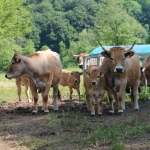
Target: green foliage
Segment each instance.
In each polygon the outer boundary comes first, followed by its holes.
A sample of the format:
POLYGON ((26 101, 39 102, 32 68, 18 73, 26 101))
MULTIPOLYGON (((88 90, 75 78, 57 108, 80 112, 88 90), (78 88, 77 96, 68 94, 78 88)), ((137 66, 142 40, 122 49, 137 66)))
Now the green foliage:
POLYGON ((42 46, 43 47, 39 50, 43 51, 49 49, 51 49, 46 45, 42 46))
POLYGON ((22 5, 27 1, 23 0, 1 0, 0 3, 0 22, 0 40, 4 39, 5 38, 15 37, 29 32, 31 31, 31 28, 29 26, 31 18, 30 15, 29 7, 22 5))
POLYGON ((143 101, 148 99, 150 96, 150 88, 148 86, 146 90, 146 87, 142 87, 142 92, 138 94, 140 95, 137 97, 139 97, 139 101, 143 101))
MULTIPOLYGON (((29 12, 30 7, 28 6, 24 6, 24 5, 26 1, 24 0, 1 0, 0 3, 0 26, 0 49, 1 47, 0 54, 0 69, 1 71, 5 71, 7 68, 12 56, 13 56, 15 50, 16 51, 20 52, 24 51, 24 53, 30 53, 26 51, 31 49, 28 49, 28 47, 24 48, 24 50, 22 50, 20 42, 19 44, 18 44, 16 39, 14 38, 27 34, 25 33, 29 33, 31 30, 30 23, 31 19, 30 14, 30 10, 29 12)), ((26 40, 25 45, 25 46, 29 45, 27 43, 32 40, 26 40)), ((32 46, 35 45, 32 42, 32 46)), ((32 51, 33 51, 33 47, 32 47, 32 51)))
POLYGON ((107 0, 102 4, 98 13, 95 19, 95 34, 97 35, 97 39, 98 39, 107 45, 121 45, 132 44, 135 39, 137 43, 141 43, 145 42, 145 38, 147 37, 147 32, 138 21, 129 15, 123 7, 121 2, 118 0, 107 0))

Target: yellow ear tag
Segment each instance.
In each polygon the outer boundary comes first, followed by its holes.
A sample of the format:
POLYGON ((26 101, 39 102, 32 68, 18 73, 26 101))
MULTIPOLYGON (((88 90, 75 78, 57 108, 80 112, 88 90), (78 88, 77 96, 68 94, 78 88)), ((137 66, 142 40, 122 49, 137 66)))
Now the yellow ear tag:
POLYGON ((87 73, 86 76, 88 79, 90 77, 87 73))
POLYGON ((104 77, 104 73, 103 74, 102 72, 101 77, 104 77))

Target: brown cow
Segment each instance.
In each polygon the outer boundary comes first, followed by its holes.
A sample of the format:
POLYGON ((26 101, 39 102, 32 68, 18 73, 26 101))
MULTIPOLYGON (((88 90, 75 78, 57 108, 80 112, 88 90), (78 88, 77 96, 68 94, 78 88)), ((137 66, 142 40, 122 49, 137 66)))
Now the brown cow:
POLYGON ((89 98, 87 100, 87 106, 88 110, 91 110, 91 116, 95 116, 95 107, 94 109, 95 104, 95 100, 97 101, 98 109, 98 115, 102 115, 102 99, 105 93, 106 87, 106 82, 105 75, 101 68, 95 65, 91 65, 93 66, 90 66, 86 69, 84 73, 85 77, 84 79, 85 81, 86 92, 88 93, 89 98))
POLYGON ((32 102, 31 98, 30 100, 29 89, 29 78, 25 77, 19 77, 17 78, 16 79, 17 93, 18 93, 19 101, 21 101, 21 85, 25 86, 25 91, 28 101, 28 102, 32 102))
MULTIPOLYGON (((106 58, 103 61, 102 67, 105 72, 107 81, 107 83, 109 90, 113 91, 113 92, 115 96, 118 101, 118 113, 123 113, 123 110, 125 110, 125 89, 129 87, 133 87, 133 93, 134 109, 139 110, 138 101, 138 88, 140 76, 140 62, 139 58, 135 52, 133 51, 131 51, 134 45, 134 43, 129 49, 125 50, 125 48, 119 47, 114 47, 110 49, 110 51, 107 50, 100 44, 104 52, 100 53, 106 58)), ((110 100, 111 106, 113 102, 111 102, 110 100)))
POLYGON ((83 74, 76 71, 72 71, 64 70, 63 68, 62 73, 62 77, 60 81, 60 85, 64 86, 68 86, 70 91, 70 100, 72 100, 72 96, 73 90, 72 91, 73 88, 76 89, 77 92, 79 97, 80 97, 80 75, 81 75, 83 74))
POLYGON ((144 86, 145 85, 146 86, 150 86, 150 54, 148 57, 143 63, 141 68, 142 72, 140 80, 141 80, 141 85, 144 86))
POLYGON ((51 87, 53 87, 54 106, 54 110, 58 110, 57 98, 58 90, 58 85, 61 78, 62 73, 62 69, 60 61, 59 54, 50 50, 45 50, 47 51, 39 51, 33 54, 25 56, 15 53, 11 61, 11 63, 5 76, 5 77, 9 79, 13 78, 17 78, 21 76, 25 76, 31 79, 30 82, 30 88, 33 96, 34 102, 33 110, 33 114, 37 113, 37 110, 38 92, 41 93, 43 101, 43 106, 42 108, 46 114, 47 113, 49 112, 47 103, 48 99, 48 95, 51 87))
POLYGON ((79 68, 83 69, 83 58, 84 56, 88 56, 90 54, 82 53, 78 55, 75 55, 73 54, 75 61, 76 59, 79 63, 79 68))

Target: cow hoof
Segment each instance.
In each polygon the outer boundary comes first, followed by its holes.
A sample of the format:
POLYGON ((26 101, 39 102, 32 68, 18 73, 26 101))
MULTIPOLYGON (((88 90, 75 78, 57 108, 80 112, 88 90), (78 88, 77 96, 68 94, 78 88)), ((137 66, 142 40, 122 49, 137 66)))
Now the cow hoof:
POLYGON ((32 115, 36 116, 37 114, 37 112, 32 112, 32 115))
POLYGON ((95 117, 95 114, 91 114, 91 117, 95 117))
POLYGON ((118 115, 123 116, 124 114, 124 112, 118 112, 118 115))
POLYGON ((48 115, 50 113, 48 112, 44 112, 44 115, 48 115))
POLYGON ((103 116, 101 115, 103 114, 98 114, 99 117, 103 116))
POLYGON ((56 113, 60 112, 58 110, 54 110, 55 114, 56 113))
POLYGON ((140 110, 138 109, 133 109, 137 112, 140 112, 140 110))
POLYGON ((109 113, 110 116, 114 116, 114 113, 110 112, 109 113))

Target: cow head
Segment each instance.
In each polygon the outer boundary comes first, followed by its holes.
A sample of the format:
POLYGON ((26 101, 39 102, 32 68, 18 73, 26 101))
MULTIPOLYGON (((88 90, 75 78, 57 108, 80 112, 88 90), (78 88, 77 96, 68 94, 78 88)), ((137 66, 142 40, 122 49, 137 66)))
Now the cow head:
POLYGON ((85 71, 85 74, 86 78, 90 78, 91 80, 91 85, 97 85, 100 79, 104 77, 104 73, 101 68, 95 65, 91 65, 93 66, 89 66, 85 71))
POLYGON ((75 83, 80 83, 80 75, 82 75, 82 73, 76 71, 72 71, 70 74, 73 78, 75 83))
POLYGON ((9 79, 15 78, 19 77, 22 73, 24 66, 25 65, 22 65, 21 59, 21 55, 17 53, 15 53, 11 61, 10 66, 9 66, 6 74, 5 77, 9 79))
POLYGON ((125 49, 127 48, 118 47, 114 47, 109 50, 109 51, 107 50, 100 44, 103 50, 104 50, 101 54, 105 57, 110 59, 111 60, 114 67, 114 72, 119 73, 125 72, 124 71, 124 61, 126 58, 130 58, 135 54, 133 53, 135 52, 131 51, 135 43, 134 41, 134 44, 130 47, 132 48, 125 49))
POLYGON ((79 68, 83 69, 83 56, 88 56, 88 54, 84 53, 82 53, 78 55, 71 54, 75 57, 73 58, 79 62, 79 68))
POLYGON ((150 86, 150 65, 147 66, 142 68, 142 73, 141 73, 141 77, 140 80, 141 80, 141 85, 146 85, 147 84, 148 86, 150 86), (146 81, 147 80, 147 81, 146 81), (147 83, 146 83, 147 82, 147 83))

